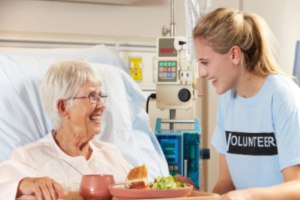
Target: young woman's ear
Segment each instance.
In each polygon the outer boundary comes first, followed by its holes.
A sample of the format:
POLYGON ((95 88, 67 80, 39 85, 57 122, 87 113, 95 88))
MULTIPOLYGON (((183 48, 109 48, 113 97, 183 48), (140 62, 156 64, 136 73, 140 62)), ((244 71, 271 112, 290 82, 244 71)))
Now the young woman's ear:
POLYGON ((240 48, 241 47, 235 46, 233 46, 230 51, 231 51, 231 56, 230 54, 233 64, 237 65, 240 64, 242 57, 242 52, 240 48))

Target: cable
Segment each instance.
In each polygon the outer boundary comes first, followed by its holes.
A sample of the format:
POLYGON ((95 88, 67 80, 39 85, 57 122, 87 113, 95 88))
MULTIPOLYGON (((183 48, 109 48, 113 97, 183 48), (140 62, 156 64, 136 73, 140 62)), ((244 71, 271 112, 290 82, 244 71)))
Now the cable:
POLYGON ((147 99, 146 106, 146 111, 148 114, 148 110, 149 104, 150 99, 156 99, 156 93, 153 93, 149 95, 147 99))

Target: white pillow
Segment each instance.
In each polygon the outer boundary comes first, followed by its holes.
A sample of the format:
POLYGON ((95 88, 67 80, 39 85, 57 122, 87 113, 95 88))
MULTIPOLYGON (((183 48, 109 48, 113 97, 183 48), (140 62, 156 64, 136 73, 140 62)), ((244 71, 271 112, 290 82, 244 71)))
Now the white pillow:
POLYGON ((38 139, 45 135, 50 130, 51 126, 49 121, 41 107, 39 92, 39 87, 42 75, 44 74, 49 65, 53 62, 47 59, 42 62, 35 60, 30 60, 22 58, 14 59, 1 55, 0 56, 0 83, 1 87, 0 94, 0 147, 1 148, 0 161, 2 161, 8 158, 12 150, 16 147, 38 139))

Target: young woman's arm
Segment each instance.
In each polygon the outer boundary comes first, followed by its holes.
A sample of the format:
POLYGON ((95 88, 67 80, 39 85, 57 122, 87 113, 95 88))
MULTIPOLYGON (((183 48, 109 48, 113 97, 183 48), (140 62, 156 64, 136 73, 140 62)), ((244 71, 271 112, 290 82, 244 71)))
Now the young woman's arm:
POLYGON ((228 168, 226 160, 224 155, 223 154, 219 154, 219 177, 217 182, 213 190, 214 193, 223 194, 230 191, 234 190, 235 188, 232 181, 228 168))
POLYGON ((300 198, 300 165, 296 166, 295 166, 284 169, 283 172, 282 171, 285 181, 285 182, 276 186, 259 188, 254 188, 242 190, 238 190, 227 193, 219 198, 222 200, 275 200, 273 199, 280 200, 299 200, 300 198))

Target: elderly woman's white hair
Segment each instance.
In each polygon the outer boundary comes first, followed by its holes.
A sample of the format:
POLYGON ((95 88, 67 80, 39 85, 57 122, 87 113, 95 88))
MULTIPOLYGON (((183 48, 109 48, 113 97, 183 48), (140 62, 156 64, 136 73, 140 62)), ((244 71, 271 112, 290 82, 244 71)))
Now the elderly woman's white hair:
POLYGON ((87 63, 83 61, 77 60, 65 60, 53 64, 48 70, 42 82, 41 87, 41 101, 44 108, 48 113, 52 123, 53 129, 58 129, 61 124, 61 118, 59 115, 57 107, 57 101, 61 99, 66 100, 71 99, 76 96, 79 90, 85 83, 90 82, 97 85, 101 86, 101 80, 96 70, 92 66, 87 63))

